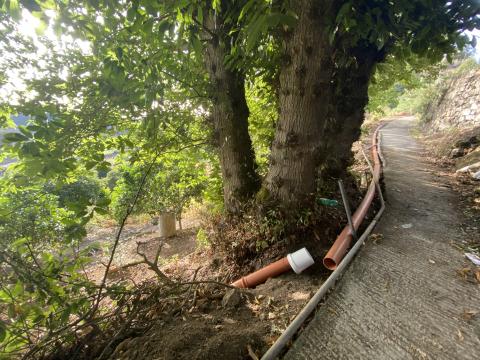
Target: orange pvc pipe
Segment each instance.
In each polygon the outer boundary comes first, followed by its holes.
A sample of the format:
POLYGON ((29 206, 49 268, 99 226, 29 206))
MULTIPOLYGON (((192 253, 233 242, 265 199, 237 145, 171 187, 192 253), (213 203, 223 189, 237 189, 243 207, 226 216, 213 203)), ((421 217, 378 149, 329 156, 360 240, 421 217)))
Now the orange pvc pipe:
MULTIPOLYGON (((377 140, 378 136, 378 132, 381 127, 380 125, 374 133, 372 141, 372 157, 374 162, 373 171, 373 178, 370 184, 367 192, 364 198, 352 217, 353 227, 357 230, 363 221, 374 198, 376 190, 376 184, 379 181, 381 172, 381 162, 378 153, 378 144, 377 140)), ((346 254, 352 240, 352 233, 348 224, 341 232, 332 246, 327 253, 323 260, 323 263, 325 267, 331 270, 335 270, 337 266, 346 254)))
POLYGON ((275 277, 292 269, 288 261, 287 256, 257 271, 239 279, 232 283, 231 285, 238 288, 251 288, 265 282, 267 279, 275 277))

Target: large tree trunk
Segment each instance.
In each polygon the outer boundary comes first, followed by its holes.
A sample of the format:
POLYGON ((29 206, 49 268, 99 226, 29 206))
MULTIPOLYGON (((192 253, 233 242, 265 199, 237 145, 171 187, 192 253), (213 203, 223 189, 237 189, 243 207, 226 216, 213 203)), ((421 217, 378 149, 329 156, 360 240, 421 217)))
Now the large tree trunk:
POLYGON ((332 121, 326 133, 330 139, 324 152, 325 159, 320 170, 319 185, 323 188, 336 187, 336 180, 348 177, 348 168, 353 162, 352 144, 359 139, 365 115, 365 108, 368 103, 368 88, 375 64, 384 59, 384 51, 380 51, 373 47, 365 46, 361 51, 357 49, 350 49, 349 54, 354 61, 351 66, 337 69, 333 83, 333 91, 335 98, 332 108, 332 121))
POLYGON ((333 6, 334 1, 301 0, 294 3, 299 19, 293 31, 285 34, 284 51, 284 59, 279 78, 280 82, 279 101, 280 112, 275 137, 272 146, 270 167, 264 185, 269 194, 282 208, 294 210, 301 208, 304 203, 315 191, 316 175, 322 149, 325 140, 323 136, 330 105, 330 83, 332 72, 332 50, 328 38, 328 27, 335 18, 333 6))
POLYGON ((205 65, 211 79, 212 114, 222 173, 225 208, 229 213, 238 213, 242 208, 242 204, 257 192, 261 184, 257 169, 253 147, 248 131, 248 124, 249 110, 246 102, 244 84, 245 80, 244 74, 237 70, 229 69, 224 65, 224 60, 230 49, 230 39, 219 15, 215 20, 211 14, 206 16, 205 25, 208 29, 205 61, 205 65))

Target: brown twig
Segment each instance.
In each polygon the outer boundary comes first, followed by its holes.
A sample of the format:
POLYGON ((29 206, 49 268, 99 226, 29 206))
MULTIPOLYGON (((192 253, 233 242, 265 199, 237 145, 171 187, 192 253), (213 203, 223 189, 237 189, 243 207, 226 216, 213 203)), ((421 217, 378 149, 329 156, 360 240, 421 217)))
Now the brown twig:
MULTIPOLYGON (((189 299, 189 295, 191 291, 195 284, 191 284, 187 291, 187 296, 186 294, 185 299, 183 302, 181 306, 182 309, 188 301, 189 299)), ((194 272, 191 282, 195 282, 197 274, 202 267, 203 266, 199 266, 194 272)), ((196 292, 195 290, 193 301, 193 306, 195 305, 196 297, 196 292)))
POLYGON ((231 285, 217 281, 211 280, 205 280, 201 281, 192 281, 179 283, 175 283, 175 285, 180 286, 196 284, 213 284, 229 288, 237 289, 237 288, 231 285))
POLYGON ((145 253, 140 251, 140 246, 145 244, 141 242, 137 242, 137 246, 136 253, 141 256, 143 260, 132 264, 137 265, 143 263, 147 264, 150 269, 155 272, 158 277, 163 283, 168 284, 173 284, 173 283, 160 269, 158 265, 159 258, 161 250, 164 244, 163 242, 160 243, 158 247, 153 261, 148 260, 148 259, 145 253))
MULTIPOLYGON (((98 358, 99 360, 103 359, 103 357, 111 346, 120 336, 131 323, 133 321, 134 317, 137 313, 137 311, 132 310, 130 314, 126 320, 124 324, 112 338, 106 345, 103 349, 101 353, 98 358)), ((136 303, 140 298, 138 294, 132 303, 136 303)))

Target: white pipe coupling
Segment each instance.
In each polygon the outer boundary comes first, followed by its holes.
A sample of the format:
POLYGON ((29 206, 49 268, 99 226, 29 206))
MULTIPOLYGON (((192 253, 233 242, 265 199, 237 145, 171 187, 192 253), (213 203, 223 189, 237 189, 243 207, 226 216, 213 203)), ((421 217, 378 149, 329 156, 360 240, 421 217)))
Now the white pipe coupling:
POLYGON ((291 267, 296 274, 299 274, 307 268, 314 264, 314 261, 312 257, 306 248, 305 247, 288 255, 287 254, 287 259, 291 267))

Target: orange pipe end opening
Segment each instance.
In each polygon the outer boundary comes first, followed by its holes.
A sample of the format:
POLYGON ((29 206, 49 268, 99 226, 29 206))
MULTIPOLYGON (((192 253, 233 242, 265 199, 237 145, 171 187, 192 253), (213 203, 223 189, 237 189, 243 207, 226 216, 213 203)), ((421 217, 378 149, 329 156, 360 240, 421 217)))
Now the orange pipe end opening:
POLYGON ((327 269, 331 270, 335 270, 337 266, 338 265, 334 259, 325 257, 323 260, 323 264, 327 269))

